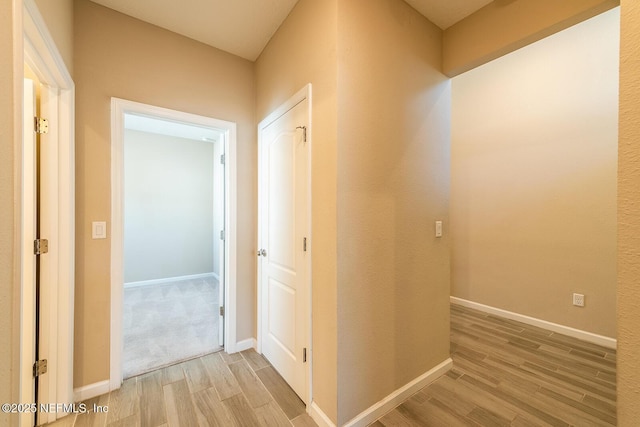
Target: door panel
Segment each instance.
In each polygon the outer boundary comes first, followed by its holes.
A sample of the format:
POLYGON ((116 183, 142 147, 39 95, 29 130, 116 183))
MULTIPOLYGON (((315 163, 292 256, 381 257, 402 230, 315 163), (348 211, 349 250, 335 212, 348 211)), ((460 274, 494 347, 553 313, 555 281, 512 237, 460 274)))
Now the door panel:
POLYGON ((261 338, 261 348, 264 355, 302 399, 306 399, 307 379, 303 355, 307 344, 309 280, 309 256, 304 247, 304 240, 308 235, 308 174, 309 144, 305 141, 303 127, 307 127, 308 103, 306 99, 260 130, 260 248, 264 250, 259 259, 261 290, 262 329, 261 338))

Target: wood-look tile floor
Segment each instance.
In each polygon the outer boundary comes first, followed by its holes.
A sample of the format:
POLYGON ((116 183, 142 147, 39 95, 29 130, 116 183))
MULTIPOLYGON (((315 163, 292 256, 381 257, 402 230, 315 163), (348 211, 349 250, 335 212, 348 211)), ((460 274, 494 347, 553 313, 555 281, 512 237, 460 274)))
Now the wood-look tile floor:
MULTIPOLYGON (((452 304, 451 311, 451 346, 453 369, 430 385, 424 388, 374 423, 373 427, 430 426, 601 426, 616 425, 616 351, 545 330, 452 304)), ((86 402, 90 408, 95 404, 109 406, 108 413, 92 413, 68 416, 50 426, 59 427, 99 426, 103 427, 158 426, 317 426, 306 413, 304 405, 268 362, 254 351, 250 350, 237 354, 215 353, 127 380, 119 390, 86 402)))
POLYGON ((288 426, 305 427, 318 426, 306 413, 304 404, 274 369, 266 359, 252 350, 230 355, 223 352, 214 353, 126 380, 120 389, 85 402, 88 408, 93 408, 95 404, 108 407, 108 412, 89 412, 85 414, 70 415, 48 425, 52 427, 134 427, 249 426, 272 427, 288 426))
POLYGON ((451 305, 451 350, 453 362, 452 370, 411 397, 372 425, 376 427, 385 426, 601 426, 616 425, 616 351, 545 330, 459 306, 451 305))

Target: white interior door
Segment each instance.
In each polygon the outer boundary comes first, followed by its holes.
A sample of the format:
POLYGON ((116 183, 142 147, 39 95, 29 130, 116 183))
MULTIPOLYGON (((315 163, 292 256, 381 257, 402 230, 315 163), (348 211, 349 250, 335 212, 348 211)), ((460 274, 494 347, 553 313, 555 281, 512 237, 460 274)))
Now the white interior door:
POLYGON ((305 367, 308 338, 309 304, 309 216, 308 171, 309 145, 307 141, 308 115, 309 102, 308 97, 260 129, 259 165, 260 200, 259 229, 259 268, 261 296, 261 351, 304 402, 307 401, 307 377, 305 367))

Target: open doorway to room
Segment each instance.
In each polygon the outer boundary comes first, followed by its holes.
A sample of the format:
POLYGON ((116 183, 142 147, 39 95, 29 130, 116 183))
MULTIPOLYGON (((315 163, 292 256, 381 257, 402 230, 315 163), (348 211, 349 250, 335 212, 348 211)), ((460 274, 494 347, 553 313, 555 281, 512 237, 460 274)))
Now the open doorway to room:
MULTIPOLYGON (((180 112, 113 98, 112 105, 112 270, 111 390, 118 388, 124 379, 223 349, 229 341, 233 347, 235 331, 234 305, 235 293, 235 123, 180 112)), ((98 235, 105 224, 93 223, 94 233, 98 235)))
POLYGON ((224 220, 224 135, 217 129, 170 121, 134 114, 125 114, 124 147, 124 279, 123 320, 123 378, 128 378, 184 360, 221 350, 223 343, 223 320, 220 310, 224 290, 221 274, 225 256, 223 240, 224 220))

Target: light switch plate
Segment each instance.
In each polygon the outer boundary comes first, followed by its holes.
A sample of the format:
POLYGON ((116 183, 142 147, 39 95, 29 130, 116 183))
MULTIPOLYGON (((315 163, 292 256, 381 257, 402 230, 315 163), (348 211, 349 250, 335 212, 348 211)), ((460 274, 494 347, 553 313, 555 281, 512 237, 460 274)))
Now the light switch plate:
POLYGON ((106 228, 106 222, 92 222, 92 238, 95 239, 106 239, 107 235, 106 228))
POLYGON ((435 237, 442 237, 442 232, 443 234, 442 227, 442 221, 435 221, 435 237))

